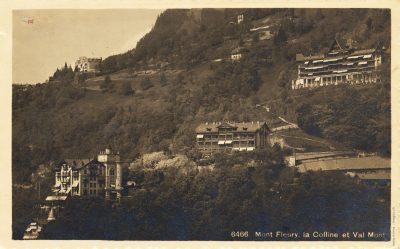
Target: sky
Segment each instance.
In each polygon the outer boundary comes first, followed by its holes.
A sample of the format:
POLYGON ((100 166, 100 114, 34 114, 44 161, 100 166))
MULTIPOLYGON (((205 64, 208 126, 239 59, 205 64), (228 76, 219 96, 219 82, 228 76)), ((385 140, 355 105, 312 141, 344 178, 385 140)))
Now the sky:
POLYGON ((138 40, 151 30, 158 16, 163 10, 147 9, 84 10, 78 9, 74 10, 13 10, 13 26, 12 71, 13 83, 22 84, 28 83, 33 84, 44 82, 52 75, 57 68, 63 67, 65 62, 73 67, 80 56, 103 58, 124 52, 135 47, 138 40))

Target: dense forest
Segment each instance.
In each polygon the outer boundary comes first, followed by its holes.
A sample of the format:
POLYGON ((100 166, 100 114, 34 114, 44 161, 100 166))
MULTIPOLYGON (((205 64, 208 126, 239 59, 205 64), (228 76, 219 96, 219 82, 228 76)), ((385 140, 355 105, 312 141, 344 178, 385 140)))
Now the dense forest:
MULTIPOLYGON (((229 234, 232 230, 245 228, 249 230, 281 229, 285 231, 316 229, 353 230, 368 231, 371 227, 389 233, 389 187, 376 190, 341 174, 310 173, 301 175, 282 166, 283 151, 274 147, 259 152, 215 156, 215 171, 192 169, 197 163, 194 129, 200 122, 228 120, 239 121, 271 121, 272 115, 256 106, 268 105, 272 112, 296 123, 309 134, 341 143, 343 147, 378 153, 384 156, 391 155, 390 54, 385 59, 381 84, 366 86, 334 86, 306 91, 289 91, 290 82, 296 74, 295 55, 300 52, 306 55, 327 51, 335 37, 351 38, 357 41, 360 48, 383 46, 390 49, 390 10, 380 9, 181 9, 164 11, 158 18, 153 29, 140 40, 135 48, 125 53, 105 58, 100 67, 101 71, 94 77, 79 73, 66 65, 50 76, 49 82, 30 86, 13 85, 12 100, 12 183, 30 183, 34 174, 43 167, 51 168, 54 163, 63 158, 84 158, 93 157, 108 145, 119 151, 124 159, 136 159, 148 153, 161 151, 168 155, 183 155, 190 159, 190 171, 172 167, 142 173, 131 169, 128 176, 140 184, 140 188, 128 191, 128 197, 117 207, 99 202, 82 200, 71 202, 57 222, 49 224, 42 238, 55 239, 61 234, 68 239, 206 239, 230 240, 229 234), (250 52, 241 60, 234 63, 229 60, 231 50, 239 46, 245 46, 250 52), (263 39, 248 30, 261 25, 270 25, 271 39, 263 39), (243 12, 245 17, 244 22, 239 25, 236 18, 243 12)), ((24 201, 24 196, 13 194, 13 208, 30 212, 28 206, 39 199, 24 201)), ((24 226, 26 219, 13 214, 14 237, 19 238, 17 230, 24 226)), ((45 186, 51 186, 52 177, 45 179, 45 186)))
MULTIPOLYGON (((41 239, 96 239, 119 240, 266 240, 254 236, 255 231, 307 232, 320 231, 334 231, 338 233, 352 231, 377 231, 386 233, 385 239, 390 238, 390 211, 388 203, 390 196, 390 187, 377 188, 359 183, 341 173, 330 173, 314 172, 300 175, 292 168, 285 167, 278 147, 264 151, 249 153, 240 153, 228 158, 222 155, 216 156, 215 170, 204 169, 199 171, 188 162, 179 166, 147 171, 137 168, 131 171, 139 187, 130 191, 128 196, 118 205, 100 200, 79 200, 68 203, 58 220, 47 225, 41 239), (232 232, 248 231, 250 236, 240 238, 232 236, 232 232)), ((317 238, 301 238, 300 240, 317 240, 317 238)), ((280 238, 267 238, 267 240, 283 240, 280 238)))

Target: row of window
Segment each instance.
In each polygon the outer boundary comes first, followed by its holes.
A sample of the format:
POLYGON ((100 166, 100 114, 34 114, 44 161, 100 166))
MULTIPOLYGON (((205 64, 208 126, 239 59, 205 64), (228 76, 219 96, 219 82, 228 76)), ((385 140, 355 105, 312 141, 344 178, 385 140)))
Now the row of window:
POLYGON ((246 134, 237 134, 231 135, 233 134, 228 135, 224 134, 214 135, 203 135, 203 139, 206 140, 221 139, 219 140, 231 139, 229 140, 236 139, 254 139, 255 135, 253 134, 248 134, 244 133, 246 134))
MULTIPOLYGON (((98 174, 101 175, 103 175, 104 172, 103 171, 100 167, 98 170, 98 174)), ((114 175, 115 173, 115 171, 112 167, 110 170, 110 175, 114 175)), ((86 175, 90 172, 86 169, 84 169, 83 174, 86 175)), ((91 174, 94 175, 96 174, 91 174)))
MULTIPOLYGON (((84 182, 83 185, 84 188, 87 188, 89 185, 89 188, 96 188, 97 184, 95 183, 89 183, 89 184, 86 182, 84 182)), ((104 183, 99 183, 99 187, 102 188, 104 187, 104 183)))
POLYGON ((373 73, 375 70, 375 66, 371 65, 372 66, 367 66, 356 68, 347 69, 339 70, 323 70, 312 72, 308 72, 302 71, 298 74, 301 76, 313 75, 316 76, 321 76, 333 74, 337 74, 344 73, 348 74, 361 73, 373 73))
POLYGON ((300 69, 313 70, 313 66, 314 68, 315 66, 328 68, 343 67, 356 65, 359 63, 370 63, 374 64, 376 60, 372 59, 361 59, 359 60, 352 60, 336 62, 327 63, 323 63, 322 65, 317 63, 313 64, 308 64, 307 66, 299 65, 300 69))
POLYGON ((214 141, 210 142, 206 141, 198 141, 197 143, 200 145, 212 145, 231 144, 235 145, 246 144, 254 144, 255 142, 254 138, 253 140, 247 140, 233 141, 227 142, 229 141, 219 141, 222 142, 226 142, 224 143, 218 143, 218 141, 214 141))
MULTIPOLYGON (((336 82, 351 80, 363 80, 363 79, 367 80, 371 79, 371 80, 379 78, 378 76, 370 74, 362 75, 364 74, 353 74, 355 75, 351 75, 333 76, 321 78, 323 83, 334 82, 338 81, 336 82)), ((311 83, 315 81, 315 79, 311 79, 311 78, 309 79, 304 79, 304 83, 311 83)))
POLYGON ((231 151, 232 149, 232 147, 202 147, 204 148, 199 148, 200 151, 225 151, 223 150, 231 151))
POLYGON ((89 191, 85 189, 83 190, 83 194, 84 196, 89 195, 87 194, 94 196, 92 195, 97 195, 102 194, 105 192, 103 191, 97 191, 94 189, 90 189, 89 191))

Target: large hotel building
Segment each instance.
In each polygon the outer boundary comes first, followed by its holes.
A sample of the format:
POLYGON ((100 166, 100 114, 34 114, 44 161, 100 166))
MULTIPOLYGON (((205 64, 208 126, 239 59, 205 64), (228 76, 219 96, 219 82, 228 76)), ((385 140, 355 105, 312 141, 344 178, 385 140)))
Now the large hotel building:
POLYGON ((199 125, 196 129, 196 137, 197 147, 202 154, 210 154, 214 152, 225 151, 251 151, 260 148, 265 147, 267 143, 267 135, 269 132, 269 128, 265 122, 210 122, 212 123, 207 122, 199 125))
POLYGON ((365 84, 376 83, 380 81, 380 68, 382 61, 383 52, 381 48, 364 49, 362 50, 353 48, 351 40, 348 40, 346 44, 340 44, 336 38, 331 47, 327 53, 310 56, 305 56, 302 54, 296 54, 296 61, 298 64, 298 68, 297 79, 292 80, 291 88, 296 89, 333 85, 346 84, 365 84))

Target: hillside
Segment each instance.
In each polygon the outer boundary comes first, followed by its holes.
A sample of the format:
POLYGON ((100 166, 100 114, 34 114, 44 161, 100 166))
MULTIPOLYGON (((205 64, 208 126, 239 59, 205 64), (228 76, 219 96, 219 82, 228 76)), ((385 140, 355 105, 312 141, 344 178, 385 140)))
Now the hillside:
MULTIPOLYGON (((327 51, 335 37, 355 39, 362 49, 383 45, 390 48, 390 14, 389 10, 354 9, 181 9, 166 11, 159 16, 152 30, 141 39, 135 49, 106 58, 100 66, 101 72, 91 76, 78 73, 66 65, 49 77, 49 82, 30 86, 13 85, 12 124, 13 239, 21 239, 26 226, 37 216, 44 195, 50 194, 54 179, 53 165, 63 158, 91 158, 107 146, 119 151, 123 160, 130 157, 134 162, 123 170, 123 182, 132 181, 133 185, 124 184, 124 196, 119 204, 93 199, 76 198, 67 203, 55 222, 48 223, 38 239, 166 240, 285 240, 289 238, 238 238, 232 236, 232 231, 283 231, 288 232, 329 231, 341 233, 352 231, 382 231, 386 236, 367 240, 390 240, 390 184, 385 186, 367 184, 342 172, 309 172, 300 174, 295 167, 285 167, 284 156, 295 148, 304 151, 365 150, 389 157, 391 153, 390 55, 383 69, 382 83, 360 86, 330 86, 313 89, 289 90, 290 81, 296 74, 295 55, 300 52, 306 55, 327 51), (292 147, 288 150, 275 146, 229 154, 218 153, 210 160, 199 160, 199 154, 195 147, 195 128, 201 122, 224 121, 266 121, 272 129, 283 122, 299 124, 300 129, 274 131, 273 136, 292 147), (237 62, 230 59, 231 51, 239 46, 249 51, 237 62), (244 14, 244 22, 237 24, 237 14, 244 14)), ((295 240, 322 240, 318 238, 299 238, 295 240)))
MULTIPOLYGON (((323 117, 314 115, 306 120, 301 119, 303 115, 319 111, 303 107, 317 103, 320 108, 332 107, 327 98, 319 98, 325 90, 315 90, 313 98, 302 98, 295 95, 307 93, 289 91, 288 86, 296 71, 294 62, 295 54, 300 52, 307 54, 327 49, 335 36, 351 37, 358 41, 360 47, 370 47, 379 43, 390 45, 390 13, 384 10, 349 9, 345 10, 309 9, 195 9, 191 10, 167 10, 159 16, 152 31, 141 39, 134 50, 106 58, 101 66, 101 73, 97 77, 77 80, 71 69, 66 68, 53 75, 51 82, 26 88, 13 87, 13 181, 27 181, 31 172, 40 164, 66 157, 77 157, 93 155, 106 146, 111 145, 128 158, 133 158, 140 153, 163 150, 175 153, 191 153, 194 142, 194 129, 199 122, 227 120, 244 121, 256 120, 269 121, 272 117, 256 108, 256 104, 268 104, 278 114, 294 122, 300 121, 302 128, 313 135, 334 139, 356 149, 378 150, 379 146, 390 147, 390 80, 385 80, 386 87, 378 86, 359 91, 360 95, 373 96, 370 102, 371 112, 363 112, 363 119, 368 120, 373 117, 376 122, 365 129, 361 123, 357 124, 357 130, 346 130, 347 135, 342 134, 342 129, 323 131, 329 127, 318 125, 320 132, 312 132, 311 126, 323 117), (239 62, 233 63, 229 60, 232 49, 240 45, 249 49, 249 54, 239 62), (269 25, 268 33, 255 35, 250 29, 269 25), (245 21, 239 25, 236 18, 238 13, 244 13, 245 21), (356 144, 349 144, 349 134, 356 133, 356 144), (107 75, 110 79, 110 86, 101 89, 107 75), (371 148, 360 148, 359 144, 372 143, 371 148), (376 107, 385 110, 375 117, 376 107), (374 135, 359 141, 366 132, 374 135), (373 99, 374 92, 379 92, 378 97, 373 99), (382 141, 383 145, 375 146, 377 141, 382 141), (130 88, 134 90, 133 94, 125 90, 130 88)), ((353 124, 348 120, 355 120, 360 110, 350 104, 340 107, 346 114, 347 119, 338 124, 343 127, 353 124)), ((326 117, 335 119, 341 112, 332 112, 327 108, 326 117)), ((351 101, 351 95, 344 95, 347 100, 351 101)), ((329 101, 336 101, 332 95, 329 101)), ((362 107, 363 101, 356 106, 362 107)))

